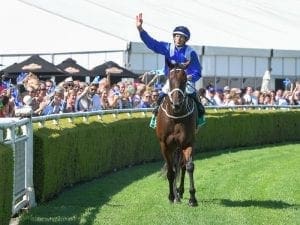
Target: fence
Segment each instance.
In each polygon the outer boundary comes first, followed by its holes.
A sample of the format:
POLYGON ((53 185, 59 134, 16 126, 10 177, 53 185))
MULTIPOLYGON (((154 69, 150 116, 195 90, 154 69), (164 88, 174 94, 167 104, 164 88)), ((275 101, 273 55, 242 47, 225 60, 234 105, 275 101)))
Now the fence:
POLYGON ((14 159, 13 189, 12 216, 18 213, 20 209, 28 206, 33 208, 35 205, 35 197, 33 183, 33 136, 32 123, 31 119, 26 118, 22 119, 16 118, 0 118, 0 141, 7 145, 11 145, 12 147, 14 159))
MULTIPOLYGON (((111 114, 113 117, 117 118, 119 113, 126 113, 130 118, 132 113, 142 113, 145 117, 147 112, 152 112, 154 108, 134 108, 132 109, 122 109, 102 110, 90 112, 83 112, 69 113, 55 114, 36 117, 32 117, 32 122, 37 123, 40 127, 44 126, 45 121, 49 121, 52 120, 53 124, 59 124, 59 120, 62 119, 67 118, 71 124, 75 118, 83 117, 82 118, 84 122, 88 122, 88 117, 97 115, 100 121, 103 115, 111 114)), ((238 105, 234 106, 205 106, 206 109, 211 109, 215 111, 221 110, 223 109, 231 111, 236 110, 254 110, 252 109, 261 110, 281 110, 300 109, 300 105, 288 105, 284 106, 272 105, 238 105)))

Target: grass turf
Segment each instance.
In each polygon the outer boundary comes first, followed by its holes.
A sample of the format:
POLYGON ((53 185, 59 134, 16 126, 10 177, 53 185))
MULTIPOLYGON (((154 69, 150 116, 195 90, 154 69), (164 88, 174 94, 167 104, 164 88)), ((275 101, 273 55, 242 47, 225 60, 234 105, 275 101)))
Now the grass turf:
POLYGON ((166 225, 170 224, 209 224, 216 225, 220 224, 237 225, 251 224, 282 225, 292 225, 300 224, 299 208, 300 200, 300 192, 299 188, 300 180, 300 144, 285 144, 287 145, 270 146, 259 148, 236 149, 224 151, 199 154, 195 156, 195 185, 197 190, 196 195, 200 206, 193 208, 188 206, 188 178, 186 182, 184 196, 181 204, 170 204, 167 199, 168 191, 167 180, 161 176, 160 170, 163 164, 162 162, 146 164, 126 169, 78 186, 64 192, 57 198, 52 201, 32 209, 28 213, 24 213, 21 217, 20 225, 35 225, 39 224, 46 225, 56 225, 61 224, 68 225, 75 224, 98 225, 102 224, 119 225, 123 224, 134 225, 162 224, 166 225))

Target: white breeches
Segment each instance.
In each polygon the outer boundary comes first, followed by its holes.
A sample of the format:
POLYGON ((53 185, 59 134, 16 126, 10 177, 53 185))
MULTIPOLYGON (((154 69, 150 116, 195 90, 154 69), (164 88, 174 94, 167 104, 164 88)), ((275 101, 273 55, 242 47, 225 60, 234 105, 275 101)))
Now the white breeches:
MULTIPOLYGON (((195 92, 196 92, 195 83, 191 81, 187 81, 186 90, 185 90, 187 94, 191 94, 195 92)), ((170 91, 169 83, 169 79, 168 78, 165 84, 162 89, 162 92, 166 94, 170 91)))

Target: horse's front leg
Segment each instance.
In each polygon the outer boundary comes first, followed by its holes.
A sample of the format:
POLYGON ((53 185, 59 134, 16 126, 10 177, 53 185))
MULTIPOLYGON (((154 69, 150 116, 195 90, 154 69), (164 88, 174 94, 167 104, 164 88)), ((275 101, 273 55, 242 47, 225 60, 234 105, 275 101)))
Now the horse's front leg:
POLYGON ((164 142, 160 142, 161 151, 166 163, 167 171, 167 176, 169 187, 169 193, 168 198, 171 203, 173 203, 178 194, 175 194, 176 190, 176 186, 175 189, 175 193, 174 190, 174 186, 176 185, 175 178, 175 172, 173 166, 173 159, 171 154, 169 154, 169 150, 164 142))
POLYGON ((178 200, 177 192, 176 188, 175 173, 175 172, 172 164, 170 163, 172 162, 167 162, 167 177, 169 185, 169 200, 171 203, 179 201, 178 200))
POLYGON ((196 206, 198 205, 197 200, 195 196, 196 191, 194 185, 194 175, 193 177, 194 169, 194 164, 192 160, 192 147, 188 147, 184 152, 185 157, 186 161, 186 169, 188 173, 189 177, 190 185, 189 190, 190 194, 189 205, 192 206, 196 206))
POLYGON ((179 188, 177 190, 178 194, 181 199, 183 198, 184 188, 184 184, 186 169, 186 165, 184 165, 183 167, 182 165, 181 171, 181 175, 179 188))
POLYGON ((198 205, 195 195, 196 189, 195 191, 194 183, 194 179, 193 175, 194 169, 194 163, 192 162, 192 158, 189 159, 191 160, 187 162, 186 167, 187 170, 189 175, 190 187, 189 191, 190 193, 189 205, 192 206, 196 206, 198 205))

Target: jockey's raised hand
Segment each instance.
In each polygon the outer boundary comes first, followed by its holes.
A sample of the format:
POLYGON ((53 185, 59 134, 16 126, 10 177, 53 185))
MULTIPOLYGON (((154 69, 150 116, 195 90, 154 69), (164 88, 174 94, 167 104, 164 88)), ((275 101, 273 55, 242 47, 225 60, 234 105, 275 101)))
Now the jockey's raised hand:
POLYGON ((136 26, 139 31, 142 31, 143 30, 142 26, 143 22, 142 13, 139 13, 136 17, 136 26))

